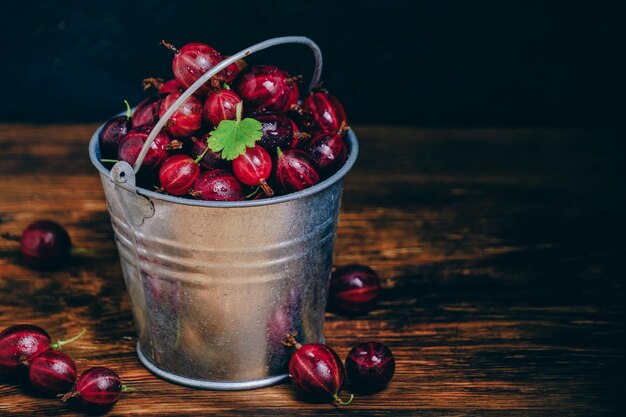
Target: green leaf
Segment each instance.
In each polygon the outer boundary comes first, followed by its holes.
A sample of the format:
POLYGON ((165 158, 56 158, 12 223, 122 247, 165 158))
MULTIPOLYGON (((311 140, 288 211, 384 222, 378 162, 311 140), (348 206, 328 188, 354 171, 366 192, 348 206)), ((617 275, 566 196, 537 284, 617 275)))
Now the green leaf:
POLYGON ((256 141, 262 137, 262 124, 256 120, 251 118, 246 118, 241 121, 241 113, 242 105, 241 102, 237 104, 237 120, 223 120, 210 134, 208 145, 211 150, 215 152, 220 152, 222 157, 227 160, 232 160, 245 153, 247 147, 254 147, 256 141))

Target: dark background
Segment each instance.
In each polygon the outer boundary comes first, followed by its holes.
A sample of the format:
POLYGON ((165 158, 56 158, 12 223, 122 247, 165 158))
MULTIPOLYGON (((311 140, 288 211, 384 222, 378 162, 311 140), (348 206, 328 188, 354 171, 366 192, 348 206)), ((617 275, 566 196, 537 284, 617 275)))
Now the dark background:
MULTIPOLYGON (((488 5, 465 1, 410 2, 406 1, 222 1, 182 2, 146 0, 142 1, 45 1, 4 3, 0 34, 4 98, 0 103, 0 121, 59 122, 101 121, 122 110, 124 97, 136 104, 143 96, 139 80, 148 76, 170 77, 171 54, 157 43, 163 38, 178 46, 191 41, 207 42, 226 55, 273 36, 298 34, 312 37, 322 48, 325 60, 323 79, 327 88, 344 102, 353 123, 429 126, 515 126, 608 127, 619 125, 624 116, 623 82, 624 70, 620 63, 624 55, 622 11, 596 3, 582 4, 546 2, 542 4, 495 2, 488 5)), ((253 62, 275 63, 294 73, 310 75, 312 60, 306 47, 284 47, 255 55, 253 62)))

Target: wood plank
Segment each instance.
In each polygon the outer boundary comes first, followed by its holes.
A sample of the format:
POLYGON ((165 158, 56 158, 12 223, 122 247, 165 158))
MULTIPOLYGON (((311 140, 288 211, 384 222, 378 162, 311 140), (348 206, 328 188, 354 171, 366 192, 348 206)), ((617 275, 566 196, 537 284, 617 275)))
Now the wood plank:
MULTIPOLYGON (((80 342, 65 347, 80 369, 99 364, 117 369, 126 383, 135 387, 106 415, 117 416, 141 415, 150 416, 234 415, 485 416, 594 416, 613 415, 623 408, 622 391, 625 360, 623 242, 626 200, 622 191, 624 146, 612 132, 545 129, 506 129, 445 130, 356 126, 361 146, 359 161, 347 178, 336 248, 336 263, 360 262, 373 266, 383 278, 384 288, 381 304, 370 314, 353 318, 327 313, 326 340, 344 358, 353 343, 377 339, 389 345, 397 357, 397 373, 387 389, 371 396, 358 396, 349 408, 310 402, 298 395, 290 384, 246 392, 200 391, 165 383, 140 366, 134 351, 135 333, 98 174, 87 159, 86 144, 96 125, 31 125, 0 124, 0 234, 0 329, 17 322, 38 323, 56 338, 63 338, 84 327, 88 330, 80 342), (93 249, 96 253, 75 258, 61 271, 43 272, 30 269, 21 261, 15 239, 30 221, 45 217, 64 223, 77 246, 93 249)), ((81 409, 40 396, 27 387, 0 376, 0 415, 82 415, 81 409)))

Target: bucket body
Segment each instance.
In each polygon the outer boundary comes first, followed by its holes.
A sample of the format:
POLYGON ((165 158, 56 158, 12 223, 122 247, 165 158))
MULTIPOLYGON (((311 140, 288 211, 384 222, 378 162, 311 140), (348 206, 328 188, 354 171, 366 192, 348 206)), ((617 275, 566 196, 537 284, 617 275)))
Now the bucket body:
POLYGON ((168 380, 193 387, 215 389, 246 389, 270 385, 286 378, 291 349, 281 345, 286 335, 296 330, 300 343, 322 342, 325 311, 336 230, 344 177, 356 159, 357 141, 351 130, 346 134, 350 158, 337 173, 314 187, 295 193, 263 200, 239 202, 215 202, 192 200, 163 195, 141 189, 125 189, 113 180, 109 171, 99 162, 98 130, 91 139, 90 154, 93 163, 99 169, 138 335, 138 353, 141 360, 151 371, 168 380), (149 208, 138 220, 136 208, 143 205, 149 208))

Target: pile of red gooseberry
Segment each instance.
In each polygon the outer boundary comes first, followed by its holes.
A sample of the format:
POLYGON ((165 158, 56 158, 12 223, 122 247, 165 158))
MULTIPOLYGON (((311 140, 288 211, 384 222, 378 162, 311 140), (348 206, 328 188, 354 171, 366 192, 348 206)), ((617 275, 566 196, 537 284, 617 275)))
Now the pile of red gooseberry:
MULTIPOLYGON (((137 180, 140 187, 176 196, 215 201, 235 201, 264 198, 291 193, 313 186, 336 172, 346 160, 349 151, 343 137, 348 129, 344 106, 324 89, 316 89, 300 101, 299 76, 293 76, 278 67, 270 65, 256 65, 248 67, 244 61, 236 61, 214 76, 191 96, 175 111, 151 145, 137 175, 137 180), (246 130, 244 136, 252 139, 245 145, 233 150, 239 139, 231 123, 246 130), (218 146, 216 136, 225 146, 218 146)), ((99 133, 100 160, 107 165, 122 160, 134 165, 147 138, 157 122, 189 86, 224 59, 212 46, 201 43, 189 43, 179 49, 163 41, 164 45, 173 52, 172 70, 174 78, 165 82, 157 78, 144 79, 144 86, 157 88, 157 93, 141 101, 132 113, 127 102, 127 114, 108 120, 99 133)))

